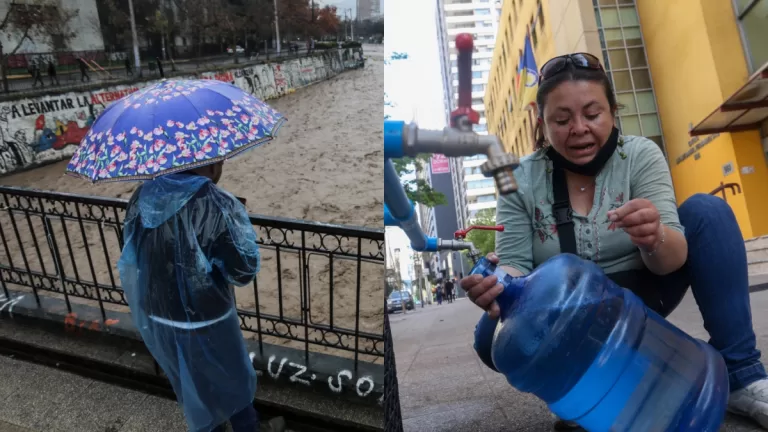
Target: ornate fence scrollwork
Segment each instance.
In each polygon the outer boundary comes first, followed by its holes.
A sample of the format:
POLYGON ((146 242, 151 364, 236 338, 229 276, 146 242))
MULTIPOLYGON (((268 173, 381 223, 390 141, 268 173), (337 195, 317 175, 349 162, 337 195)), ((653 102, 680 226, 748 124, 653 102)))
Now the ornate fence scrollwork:
MULTIPOLYGON (((366 305, 383 297, 384 233, 383 229, 370 229, 252 215, 250 219, 257 233, 262 251, 262 269, 252 288, 243 288, 238 294, 238 311, 245 334, 258 341, 262 350, 265 337, 302 343, 307 360, 311 345, 354 354, 356 362, 361 354, 374 361, 384 358, 383 309, 366 305), (276 290, 276 306, 265 312, 264 303, 276 290), (251 307, 241 307, 239 294, 247 295, 251 307), (259 289, 262 272, 273 279, 264 279, 261 284, 270 284, 259 289), (291 303, 296 306, 293 313, 287 312, 291 303), (322 294, 322 301, 315 300, 314 294, 322 294)), ((128 306, 115 268, 123 245, 123 222, 127 201, 10 187, 0 187, 0 291, 7 296, 9 284, 23 287, 33 293, 39 305, 41 295, 62 295, 70 312, 72 302, 86 300, 98 303, 104 322, 115 306, 128 306)))

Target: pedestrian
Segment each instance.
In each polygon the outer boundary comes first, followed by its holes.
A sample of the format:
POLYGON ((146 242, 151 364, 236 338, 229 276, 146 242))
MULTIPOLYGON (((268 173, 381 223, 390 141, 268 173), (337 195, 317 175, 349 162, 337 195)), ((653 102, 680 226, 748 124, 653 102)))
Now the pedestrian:
POLYGON ((436 292, 436 296, 438 305, 440 305, 442 304, 443 296, 443 285, 441 284, 440 283, 437 287, 436 292))
MULTIPOLYGON (((554 57, 541 67, 536 98, 539 115, 535 133, 537 149, 524 159, 515 174, 521 190, 498 201, 498 223, 508 228, 497 235, 496 252, 488 255, 489 262, 499 265, 511 278, 527 274, 558 253, 579 254, 602 268, 612 281, 637 295, 647 307, 664 318, 672 314, 690 288, 709 336, 709 344, 721 353, 729 376, 728 411, 750 417, 768 430, 768 376, 757 346, 750 303, 747 253, 737 219, 728 203, 713 195, 697 194, 686 198, 679 207, 665 154, 655 142, 645 137, 623 135, 615 125, 620 107, 610 78, 597 57, 585 52, 554 57), (536 224, 542 216, 552 218, 552 225, 536 224), (561 213, 553 202, 567 204, 561 213)), ((490 347, 500 310, 495 300, 503 288, 495 276, 483 277, 471 275, 460 282, 472 301, 486 310, 476 328, 475 347, 482 362, 491 368, 490 347)), ((659 378, 657 386, 673 388, 678 378, 664 375, 659 378)), ((559 419, 555 428, 579 426, 559 419)), ((530 356, 544 355, 531 351, 530 356)))
POLYGON ((457 289, 456 291, 457 281, 455 277, 453 278, 452 279, 452 286, 451 293, 453 301, 456 301, 456 295, 457 289))
POLYGON ((81 74, 81 82, 87 81, 91 82, 91 79, 87 71, 88 67, 88 66, 84 58, 80 57, 81 58, 78 58, 79 67, 81 74))
POLYGON ((234 432, 283 431, 286 425, 282 418, 274 418, 260 426, 259 415, 253 405, 256 388, 256 375, 241 330, 232 287, 250 284, 259 272, 260 257, 257 237, 244 206, 231 194, 217 186, 222 174, 223 162, 184 172, 166 175, 144 183, 135 191, 128 204, 124 225, 125 245, 118 264, 121 280, 128 299, 133 319, 147 347, 170 381, 185 415, 190 430, 196 432, 225 431, 228 421, 234 432))
POLYGON ((125 62, 124 61, 126 72, 126 76, 133 77, 133 67, 132 63, 128 57, 126 57, 125 62))
POLYGON ((60 85, 57 75, 57 69, 52 59, 48 63, 48 67, 47 71, 49 78, 51 82, 51 86, 53 86, 55 80, 55 85, 60 85))
POLYGON ((44 87, 44 82, 42 78, 40 69, 39 65, 37 61, 34 61, 31 66, 30 74, 32 75, 33 81, 33 88, 37 86, 38 81, 41 85, 41 87, 44 87))
POLYGON ((156 60, 157 67, 161 78, 164 78, 164 72, 162 63, 159 57, 156 57, 155 62, 156 60))

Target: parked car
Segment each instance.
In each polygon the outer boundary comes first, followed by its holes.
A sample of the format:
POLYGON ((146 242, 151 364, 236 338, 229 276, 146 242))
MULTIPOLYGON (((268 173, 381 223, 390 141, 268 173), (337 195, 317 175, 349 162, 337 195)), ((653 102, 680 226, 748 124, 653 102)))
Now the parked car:
POLYGON ((403 307, 404 302, 406 310, 413 310, 415 307, 415 302, 410 292, 403 290, 401 291, 393 291, 389 296, 387 300, 387 313, 391 313, 395 311, 400 311, 403 307))
POLYGON ((238 54, 242 54, 246 51, 240 46, 238 45, 234 47, 234 51, 232 47, 228 47, 227 49, 227 53, 230 55, 233 55, 235 51, 238 54))

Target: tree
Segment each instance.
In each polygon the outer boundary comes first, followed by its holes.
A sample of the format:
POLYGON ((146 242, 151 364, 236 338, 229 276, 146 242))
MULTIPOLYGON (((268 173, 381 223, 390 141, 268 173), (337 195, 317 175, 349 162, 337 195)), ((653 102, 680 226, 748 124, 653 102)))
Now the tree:
POLYGON ((10 50, 0 42, 0 64, 4 91, 9 92, 8 79, 8 58, 16 53, 26 40, 35 43, 49 42, 55 47, 63 47, 74 35, 74 31, 68 27, 71 19, 76 15, 76 11, 68 10, 43 0, 28 0, 23 4, 11 2, 4 16, 0 22, 0 33, 19 37, 14 46, 10 50))
POLYGON ((341 24, 337 12, 337 8, 334 6, 326 6, 318 10, 315 25, 315 30, 318 36, 325 36, 337 34, 341 24))
MULTIPOLYGON (((423 154, 414 158, 406 157, 391 160, 393 164, 408 197, 412 201, 428 207, 433 207, 448 204, 445 195, 433 189, 425 179, 417 178, 410 180, 404 180, 402 178, 415 172, 422 172, 427 168, 426 164, 430 161, 431 155, 423 154)), ((404 60, 408 58, 408 53, 394 52, 387 58, 385 58, 385 65, 391 64, 392 61, 404 60)), ((386 92, 384 96, 385 113, 384 120, 391 118, 390 114, 386 113, 387 107, 392 108, 396 106, 389 98, 386 92)))
MULTIPOLYGON (((467 240, 471 241, 480 252, 484 256, 491 252, 495 251, 495 247, 496 231, 482 230, 472 230, 467 236, 467 240)), ((483 209, 478 212, 475 219, 472 223, 472 225, 476 225, 491 226, 496 225, 496 215, 494 209, 483 209)))

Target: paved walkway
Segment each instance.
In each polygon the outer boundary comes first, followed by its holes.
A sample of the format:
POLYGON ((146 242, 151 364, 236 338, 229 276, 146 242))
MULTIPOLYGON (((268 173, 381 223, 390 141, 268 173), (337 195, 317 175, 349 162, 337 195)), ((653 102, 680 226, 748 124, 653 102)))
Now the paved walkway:
MULTIPOLYGON (((441 431, 450 432, 475 431, 494 432, 498 431, 535 432, 552 430, 552 418, 544 403, 533 396, 515 391, 501 375, 485 367, 476 356, 472 347, 474 327, 481 313, 478 308, 464 298, 452 304, 419 307, 405 314, 399 313, 390 316, 395 348, 402 413, 406 432, 420 432, 441 431)), ((695 337, 707 339, 695 302, 690 293, 669 319, 676 325, 695 337)), ((768 315, 753 312, 759 347, 764 353, 763 361, 768 360, 768 315)), ((764 431, 751 421, 729 416, 721 431, 732 432, 764 431)), ((762 291, 751 294, 752 311, 764 311, 768 309, 768 292, 762 291)))

